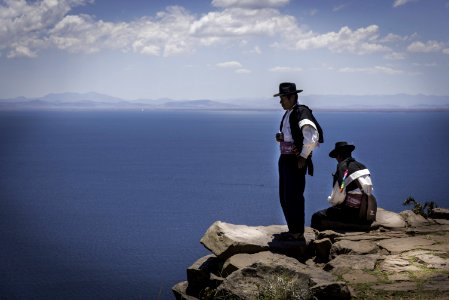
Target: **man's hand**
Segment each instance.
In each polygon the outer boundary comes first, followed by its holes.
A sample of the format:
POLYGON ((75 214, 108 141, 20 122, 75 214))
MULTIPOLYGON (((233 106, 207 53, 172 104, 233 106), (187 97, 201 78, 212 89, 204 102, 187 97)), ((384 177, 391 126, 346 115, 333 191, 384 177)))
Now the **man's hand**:
POLYGON ((298 168, 301 169, 305 167, 306 165, 307 159, 301 156, 298 156, 298 168))
POLYGON ((284 138, 283 133, 276 133, 275 138, 277 142, 283 142, 284 140, 284 138))

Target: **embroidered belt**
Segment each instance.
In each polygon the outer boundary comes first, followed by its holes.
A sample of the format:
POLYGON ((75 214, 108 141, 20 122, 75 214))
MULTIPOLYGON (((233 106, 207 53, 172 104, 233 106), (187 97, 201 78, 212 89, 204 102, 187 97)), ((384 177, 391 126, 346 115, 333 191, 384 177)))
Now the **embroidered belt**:
POLYGON ((359 208, 361 204, 361 199, 362 201, 363 194, 359 194, 347 193, 346 198, 346 205, 350 207, 357 208, 359 208))
POLYGON ((280 148, 281 154, 294 154, 293 150, 294 148, 295 147, 293 142, 280 142, 280 148))

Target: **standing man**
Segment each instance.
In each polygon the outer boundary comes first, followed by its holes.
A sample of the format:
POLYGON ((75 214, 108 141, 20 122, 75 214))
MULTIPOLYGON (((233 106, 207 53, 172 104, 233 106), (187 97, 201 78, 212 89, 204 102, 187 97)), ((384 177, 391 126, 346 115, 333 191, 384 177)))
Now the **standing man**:
POLYGON ((309 175, 313 176, 312 152, 318 144, 323 142, 323 131, 310 110, 307 106, 298 104, 298 94, 303 90, 297 90, 295 83, 284 82, 279 85, 279 93, 275 94, 274 97, 280 96, 280 103, 285 112, 280 125, 280 132, 276 134, 276 141, 280 143, 280 149, 281 153, 278 164, 279 170, 279 194, 281 206, 288 226, 289 231, 281 235, 282 239, 292 240, 303 239, 304 235, 304 203, 305 177, 307 170, 309 175))

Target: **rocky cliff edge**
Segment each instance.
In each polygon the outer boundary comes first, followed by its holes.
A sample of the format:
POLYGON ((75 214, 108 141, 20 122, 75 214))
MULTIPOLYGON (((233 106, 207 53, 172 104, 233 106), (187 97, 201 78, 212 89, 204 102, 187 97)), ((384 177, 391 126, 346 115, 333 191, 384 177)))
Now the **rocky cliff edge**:
POLYGON ((431 217, 427 219, 408 210, 398 214, 378 208, 376 221, 370 228, 349 228, 342 223, 335 230, 317 231, 311 228, 306 228, 305 239, 301 241, 284 241, 277 238, 280 233, 287 231, 286 225, 259 226, 255 227, 231 224, 219 221, 211 225, 200 241, 212 253, 193 263, 187 270, 187 280, 176 284, 172 289, 176 299, 349 299, 427 299, 435 298, 449 299, 449 209, 435 208, 431 217))

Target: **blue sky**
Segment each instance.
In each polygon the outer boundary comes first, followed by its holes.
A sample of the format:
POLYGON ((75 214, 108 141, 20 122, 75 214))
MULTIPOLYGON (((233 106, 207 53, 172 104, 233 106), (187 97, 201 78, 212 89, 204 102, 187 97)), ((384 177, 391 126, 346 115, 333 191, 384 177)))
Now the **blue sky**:
POLYGON ((449 95, 449 0, 264 0, 132 1, 88 0, 46 0, 42 1, 0 0, 0 98, 21 96, 38 97, 49 93, 70 92, 97 92, 128 99, 149 98, 202 99, 266 98, 274 95, 281 81, 293 81, 308 94, 368 95, 404 93, 408 94, 449 95))

